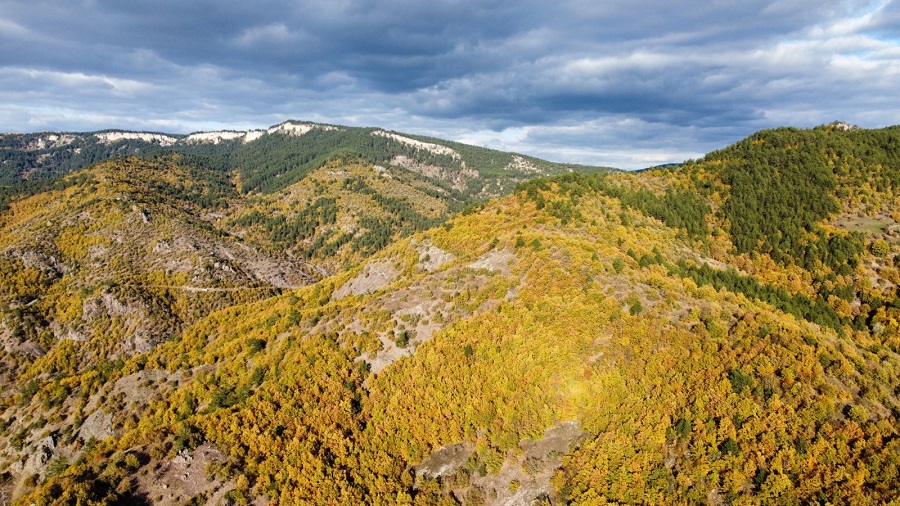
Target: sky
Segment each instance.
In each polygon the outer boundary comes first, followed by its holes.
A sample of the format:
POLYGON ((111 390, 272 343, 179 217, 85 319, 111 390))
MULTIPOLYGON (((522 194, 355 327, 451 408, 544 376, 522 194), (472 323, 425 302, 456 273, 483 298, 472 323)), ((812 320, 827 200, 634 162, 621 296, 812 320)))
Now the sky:
POLYGON ((451 0, 261 0, 256 2, 225 0, 0 0, 0 132, 91 131, 109 128, 184 133, 213 130, 264 128, 289 119, 381 128, 443 138, 565 162, 637 168, 700 157, 764 129, 781 126, 810 127, 840 120, 870 129, 900 124, 900 0, 859 1, 811 0, 620 0, 451 0))

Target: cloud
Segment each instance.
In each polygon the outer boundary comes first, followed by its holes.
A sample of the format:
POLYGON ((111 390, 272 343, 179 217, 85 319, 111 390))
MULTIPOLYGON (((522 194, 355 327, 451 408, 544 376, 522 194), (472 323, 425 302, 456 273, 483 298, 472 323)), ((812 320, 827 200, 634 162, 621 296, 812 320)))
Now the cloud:
POLYGON ((295 35, 291 33, 283 23, 275 23, 264 26, 248 28, 242 34, 235 42, 238 46, 244 47, 249 46, 254 46, 260 43, 266 44, 271 43, 277 44, 286 42, 295 38, 295 35))
MULTIPOLYGON (((133 96, 139 93, 145 93, 154 91, 154 85, 130 79, 124 79, 105 76, 89 75, 78 72, 63 72, 28 69, 8 69, 8 73, 4 78, 14 80, 30 93, 43 89, 56 94, 61 90, 76 94, 88 94, 92 92, 105 96, 111 95, 118 96, 133 96)), ((11 85, 9 89, 13 89, 11 85)))
POLYGON ((822 3, 814 0, 749 0, 742 2, 637 0, 627 3, 566 0, 551 4, 534 0, 440 0, 426 3, 403 0, 338 0, 331 2, 272 0, 254 3, 225 0, 119 2, 111 0, 29 2, 0 0, 0 118, 11 130, 170 127, 183 131, 244 126, 262 127, 290 118, 381 127, 472 141, 579 163, 622 164, 629 168, 692 157, 735 141, 758 129, 783 125, 810 126, 839 119, 872 127, 900 123, 896 86, 900 65, 900 1, 822 3))
POLYGON ((37 38, 30 30, 12 21, 4 19, 0 19, 0 34, 2 34, 4 38, 25 39, 32 39, 37 38))

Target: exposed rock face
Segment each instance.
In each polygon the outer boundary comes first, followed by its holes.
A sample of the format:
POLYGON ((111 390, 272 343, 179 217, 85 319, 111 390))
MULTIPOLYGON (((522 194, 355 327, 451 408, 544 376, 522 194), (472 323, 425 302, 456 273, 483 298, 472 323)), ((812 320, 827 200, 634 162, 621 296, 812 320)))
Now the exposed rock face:
POLYGON ((442 145, 421 141, 397 134, 392 133, 380 130, 378 130, 371 133, 375 135, 386 137, 416 148, 424 149, 435 154, 450 156, 455 159, 459 159, 460 157, 459 153, 453 149, 442 145))
POLYGON ((442 447, 435 451, 414 468, 415 473, 422 476, 435 477, 449 476, 455 473, 464 466, 466 462, 473 450, 471 446, 464 443, 459 443, 442 447))
POLYGON ((23 477, 27 477, 35 475, 42 478, 46 472, 48 466, 56 450, 56 443, 53 437, 49 436, 37 442, 34 449, 24 462, 19 461, 13 464, 10 469, 14 474, 23 477))
POLYGON ((454 259, 454 255, 433 245, 426 241, 419 246, 419 260, 423 269, 429 272, 432 272, 438 269, 446 263, 454 259))
POLYGON ((507 251, 495 251, 493 250, 486 253, 467 266, 473 269, 486 269, 492 272, 498 272, 504 275, 510 275, 510 264, 516 260, 516 256, 513 252, 507 251))
POLYGON ((494 505, 514 506, 521 504, 529 504, 541 498, 552 498, 556 493, 550 481, 554 472, 562 465, 562 457, 573 450, 582 434, 581 424, 574 421, 568 421, 546 430, 542 439, 535 441, 526 441, 519 444, 524 453, 521 457, 509 456, 498 474, 472 478, 472 483, 488 492, 487 504, 494 505))
POLYGON ((542 174, 541 170, 531 162, 520 156, 514 155, 512 160, 508 166, 507 165, 507 170, 515 171, 532 173, 537 174, 542 174))
POLYGON ((380 261, 367 264, 361 273, 346 283, 334 292, 333 299, 338 300, 349 295, 358 295, 374 292, 386 286, 395 280, 400 273, 396 269, 390 259, 380 261))
POLYGON ((23 266, 27 268, 31 267, 55 277, 60 274, 64 274, 67 270, 54 256, 51 256, 31 246, 26 245, 22 249, 16 250, 12 250, 6 253, 6 256, 17 259, 22 262, 23 266))
POLYGON ((89 416, 85 420, 78 434, 80 439, 86 442, 92 438, 99 441, 114 436, 112 425, 113 417, 111 413, 106 412, 101 409, 96 411, 89 416))
POLYGON ((140 494, 153 499, 153 504, 164 505, 180 505, 195 497, 202 496, 208 498, 207 504, 226 504, 223 500, 225 493, 234 488, 234 481, 227 482, 216 476, 212 476, 207 472, 211 464, 220 464, 226 460, 226 456, 216 447, 209 443, 205 443, 192 450, 183 450, 171 459, 159 463, 152 472, 138 476, 136 480, 136 488, 140 494))
POLYGON ((214 131, 212 132, 200 132, 188 135, 183 141, 189 144, 197 144, 206 143, 217 144, 228 141, 239 139, 246 143, 249 132, 239 131, 214 131))
POLYGON ((392 157, 391 164, 433 179, 437 179, 451 184, 454 189, 462 191, 466 189, 470 181, 479 177, 480 175, 478 171, 467 166, 462 161, 460 168, 452 170, 436 165, 419 162, 412 158, 402 155, 392 157))
POLYGON ((114 385, 113 390, 113 394, 122 396, 129 404, 133 403, 143 405, 147 404, 152 396, 160 390, 160 383, 165 382, 174 381, 177 385, 177 376, 161 370, 153 369, 148 369, 131 374, 118 379, 114 385))
POLYGON ((107 144, 125 140, 139 140, 147 142, 157 143, 162 146, 168 146, 173 144, 178 141, 178 138, 162 134, 139 132, 100 132, 94 134, 99 142, 107 144))
POLYGON ((859 130, 859 127, 855 125, 852 125, 842 121, 835 121, 830 124, 837 130, 842 131, 852 131, 859 130))
MULTIPOLYGON (((550 482, 554 472, 560 467, 563 456, 574 450, 583 435, 581 425, 576 421, 566 421, 547 429, 542 440, 520 442, 518 454, 510 452, 499 473, 484 476, 472 475, 470 484, 453 490, 455 496, 460 499, 477 495, 485 498, 485 504, 511 506, 531 503, 536 500, 554 497, 555 491, 550 482)), ((464 469, 467 461, 474 451, 474 445, 462 442, 438 448, 413 469, 416 475, 428 478, 436 478, 452 476, 464 469)))

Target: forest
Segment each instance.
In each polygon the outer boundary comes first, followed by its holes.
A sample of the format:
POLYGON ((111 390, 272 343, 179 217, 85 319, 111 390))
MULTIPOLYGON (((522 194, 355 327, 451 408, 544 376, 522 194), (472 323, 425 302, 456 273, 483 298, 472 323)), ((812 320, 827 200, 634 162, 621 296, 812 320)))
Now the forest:
MULTIPOLYGON (((12 191, 0 216, 0 295, 3 311, 0 474, 15 504, 717 504, 887 504, 900 498, 900 169, 900 128, 844 131, 825 124, 813 129, 768 129, 698 160, 633 173, 577 172, 525 179, 502 170, 511 160, 465 158, 504 180, 511 193, 483 201, 416 172, 363 156, 330 153, 328 136, 309 137, 322 150, 291 154, 288 138, 269 166, 252 173, 212 166, 211 158, 169 152, 112 160, 43 184, 12 191), (298 178, 281 187, 276 173, 298 178)), ((371 136, 367 149, 385 149, 391 137, 371 136)))

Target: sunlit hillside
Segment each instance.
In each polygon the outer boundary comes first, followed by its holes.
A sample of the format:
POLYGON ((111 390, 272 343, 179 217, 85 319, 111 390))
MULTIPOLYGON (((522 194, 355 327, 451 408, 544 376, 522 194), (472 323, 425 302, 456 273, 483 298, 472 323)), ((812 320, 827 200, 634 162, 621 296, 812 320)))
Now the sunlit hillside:
POLYGON ((5 365, 0 472, 17 504, 129 503, 166 504, 769 504, 882 504, 898 500, 900 476, 900 215, 900 130, 843 130, 832 125, 811 130, 771 129, 681 166, 630 174, 566 174, 519 183, 514 192, 467 208, 432 177, 355 158, 333 160, 281 189, 245 194, 240 173, 178 166, 177 158, 135 159, 97 167, 57 189, 14 202, 0 217, 8 311, 4 316, 5 365), (171 318, 166 335, 143 348, 121 348, 131 326, 113 310, 138 288, 164 302, 143 309, 148 318, 171 318), (297 281, 276 282, 240 263, 249 255, 263 256, 297 281), (188 224, 197 247, 189 262, 175 246, 188 224), (209 253, 244 250, 220 274, 209 253), (53 329, 99 329, 91 340, 55 333, 53 329), (224 291, 199 294, 173 288, 201 283, 224 291), (50 240, 43 257, 23 253, 50 240), (170 251, 153 251, 166 233, 170 251), (110 322, 104 328, 88 318, 96 313, 110 322), (167 262, 183 261, 184 269, 165 268, 167 262), (140 181, 158 181, 142 193, 140 181))

